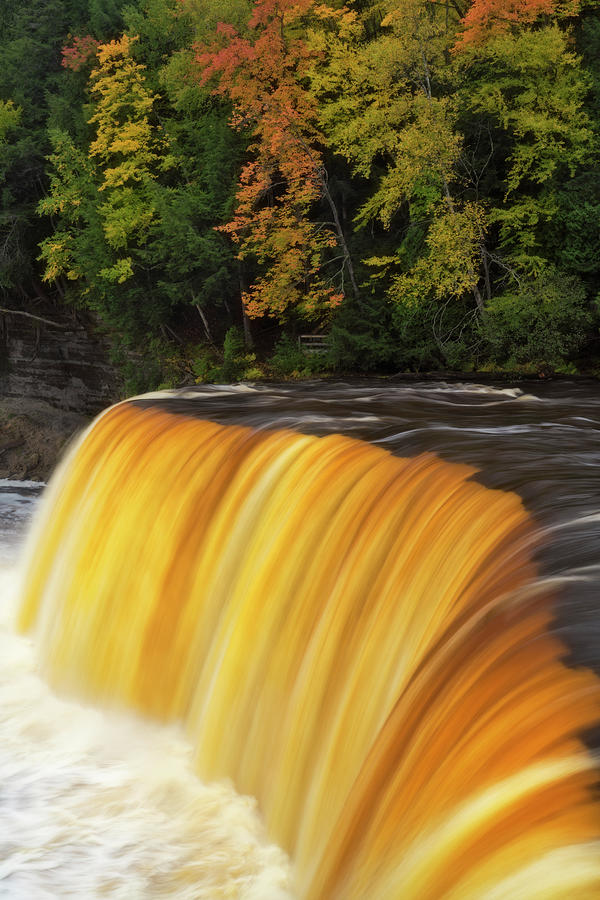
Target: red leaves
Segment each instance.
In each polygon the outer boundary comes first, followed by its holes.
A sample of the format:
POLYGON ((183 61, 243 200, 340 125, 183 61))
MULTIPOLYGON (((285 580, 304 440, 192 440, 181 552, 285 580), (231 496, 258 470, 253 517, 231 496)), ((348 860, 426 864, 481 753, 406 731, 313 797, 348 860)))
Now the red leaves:
POLYGON ((252 159, 244 166, 240 178, 235 216, 223 229, 240 245, 240 257, 251 254, 265 267, 265 273, 250 289, 244 298, 248 314, 254 316, 269 314, 283 317, 288 307, 295 306, 310 314, 339 304, 342 295, 319 275, 325 251, 337 242, 329 227, 315 225, 310 219, 310 211, 322 197, 324 185, 316 102, 301 80, 315 57, 305 42, 290 35, 286 26, 299 20, 312 9, 315 0, 257 0, 250 21, 251 35, 243 38, 231 25, 219 24, 216 41, 207 47, 198 47, 196 57, 202 83, 214 82, 214 92, 228 98, 233 104, 232 125, 250 130, 252 159))
POLYGON ((555 10, 557 0, 475 0, 463 20, 464 29, 456 47, 481 44, 491 37, 510 31, 513 27, 527 25, 536 21, 541 15, 551 15, 555 10))
POLYGON ((314 4, 313 0, 260 0, 255 5, 253 12, 249 21, 249 25, 252 29, 261 26, 266 26, 273 20, 277 20, 283 24, 287 24, 300 18, 310 11, 314 4))
POLYGON ((62 66, 76 72, 79 71, 89 63, 94 60, 100 42, 89 35, 73 36, 71 45, 63 46, 62 53, 62 66))

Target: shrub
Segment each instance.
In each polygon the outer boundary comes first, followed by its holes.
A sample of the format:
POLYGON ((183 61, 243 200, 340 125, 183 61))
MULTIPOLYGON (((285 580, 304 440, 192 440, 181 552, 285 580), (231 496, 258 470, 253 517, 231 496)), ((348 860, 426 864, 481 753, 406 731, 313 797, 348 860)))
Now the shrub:
POLYGON ((282 377, 292 377, 296 376, 307 377, 324 373, 331 369, 330 358, 328 352, 320 352, 307 354, 300 347, 295 339, 288 335, 284 335, 276 345, 275 349, 269 361, 269 365, 273 374, 282 377))
POLYGON ((224 383, 242 380, 258 380, 263 374, 256 362, 255 353, 246 353, 243 335, 240 329, 232 326, 227 332, 224 341, 222 361, 218 359, 216 351, 207 347, 199 347, 195 350, 192 368, 196 383, 224 383))
POLYGON ((275 375, 287 377, 302 371, 306 363, 307 358, 298 345, 297 341, 285 334, 276 345, 273 354, 269 360, 269 364, 275 375))
POLYGON ((482 326, 482 330, 489 344, 491 358, 509 368, 517 368, 523 365, 559 367, 584 344, 592 319, 591 313, 586 306, 584 287, 576 277, 564 275, 554 269, 549 269, 536 279, 523 282, 517 291, 504 293, 488 302, 486 319, 482 326))

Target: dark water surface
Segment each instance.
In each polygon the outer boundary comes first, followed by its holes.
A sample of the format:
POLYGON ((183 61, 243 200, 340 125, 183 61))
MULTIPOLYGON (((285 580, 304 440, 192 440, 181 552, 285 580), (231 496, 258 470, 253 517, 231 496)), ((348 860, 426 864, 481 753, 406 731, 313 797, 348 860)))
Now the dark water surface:
MULTIPOLYGON (((471 464, 479 470, 478 479, 487 486, 517 492, 544 532, 544 548, 539 555, 544 575, 560 581, 559 625, 574 652, 574 662, 592 664, 600 671, 600 383, 564 380, 499 386, 441 382, 400 383, 393 381, 367 380, 353 383, 307 382, 301 384, 212 386, 185 389, 160 395, 161 407, 227 424, 240 424, 262 428, 287 428, 318 435, 339 432, 371 442, 403 457, 431 451, 446 460, 471 464)), ((155 405, 159 395, 134 401, 140 406, 155 405)))
POLYGON ((42 483, 0 479, 0 564, 12 562, 21 543, 34 510, 44 486, 42 483))

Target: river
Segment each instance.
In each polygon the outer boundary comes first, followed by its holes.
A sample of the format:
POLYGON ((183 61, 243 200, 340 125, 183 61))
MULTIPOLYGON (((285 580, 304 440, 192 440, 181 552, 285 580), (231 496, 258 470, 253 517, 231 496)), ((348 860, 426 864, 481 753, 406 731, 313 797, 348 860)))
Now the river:
MULTIPOLYGON (((128 714, 102 712, 54 696, 37 673, 32 642, 13 633, 12 616, 18 581, 18 558, 25 528, 39 499, 39 485, 0 481, 0 572, 3 606, 0 655, 0 896, 9 898, 100 897, 237 897, 253 900, 291 897, 290 871, 284 854, 266 841, 252 800, 236 796, 228 785, 202 785, 192 773, 189 746, 176 728, 161 728, 128 714)), ((487 486, 519 493, 543 537, 539 560, 543 578, 560 590, 556 625, 569 647, 573 662, 600 669, 600 625, 598 593, 600 577, 600 398, 597 384, 566 381, 499 386, 437 382, 310 383, 269 386, 203 387, 160 395, 161 407, 223 423, 292 429, 319 436, 341 431, 406 457, 429 450, 447 461, 468 463, 480 470, 476 478, 487 486)), ((155 405, 155 398, 137 399, 137 406, 155 405)))
MULTIPOLYGON (((541 560, 545 576, 560 579, 563 593, 558 613, 579 661, 600 666, 600 617, 597 612, 600 581, 600 385, 594 381, 577 382, 564 379, 545 383, 538 381, 501 385, 435 382, 398 383, 370 381, 347 383, 318 382, 261 387, 242 386, 201 388, 161 395, 161 407, 204 417, 221 423, 250 425, 259 428, 289 428, 316 435, 338 432, 373 443, 403 457, 431 451, 447 461, 467 463, 479 469, 478 479, 486 486, 519 493, 545 536, 541 560)), ((140 406, 155 404, 153 399, 137 401, 140 406)))

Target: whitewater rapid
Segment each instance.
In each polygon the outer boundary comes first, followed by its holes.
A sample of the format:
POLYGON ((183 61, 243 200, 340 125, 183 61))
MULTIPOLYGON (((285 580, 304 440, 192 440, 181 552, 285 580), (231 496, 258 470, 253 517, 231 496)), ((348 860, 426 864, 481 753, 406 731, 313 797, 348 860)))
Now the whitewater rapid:
POLYGON ((267 842, 253 799, 238 796, 229 785, 203 785, 192 772, 190 747, 177 729, 160 727, 124 713, 100 711, 55 696, 37 671, 33 643, 14 632, 13 619, 19 581, 18 556, 22 533, 37 501, 39 486, 3 481, 0 488, 0 897, 12 900, 40 900, 63 898, 130 900, 166 897, 178 900, 234 898, 241 900, 290 900, 290 865, 282 851, 267 842))

